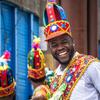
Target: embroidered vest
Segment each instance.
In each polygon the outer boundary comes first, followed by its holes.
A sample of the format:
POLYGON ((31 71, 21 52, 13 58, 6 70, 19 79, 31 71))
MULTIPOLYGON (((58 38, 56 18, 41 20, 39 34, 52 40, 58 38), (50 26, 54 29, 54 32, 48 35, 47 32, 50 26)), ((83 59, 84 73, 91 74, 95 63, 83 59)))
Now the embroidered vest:
POLYGON ((60 87, 62 83, 65 83, 67 85, 66 89, 63 94, 62 98, 64 99, 62 100, 69 100, 72 92, 77 83, 84 73, 88 67, 90 63, 95 62, 93 61, 98 61, 97 59, 92 56, 88 55, 79 54, 78 56, 72 59, 72 60, 66 68, 63 75, 62 76, 54 75, 56 76, 52 79, 52 83, 51 81, 50 88, 53 95, 55 91, 60 87))

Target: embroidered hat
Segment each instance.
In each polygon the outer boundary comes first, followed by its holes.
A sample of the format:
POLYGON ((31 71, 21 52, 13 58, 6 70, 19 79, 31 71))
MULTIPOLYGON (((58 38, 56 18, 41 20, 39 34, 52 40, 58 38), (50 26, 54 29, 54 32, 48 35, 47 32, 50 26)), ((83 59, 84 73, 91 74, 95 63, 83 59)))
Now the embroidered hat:
POLYGON ((13 78, 13 74, 12 70, 9 66, 7 62, 10 58, 10 52, 9 51, 5 51, 5 52, 0 58, 0 97, 4 97, 12 94, 13 92, 14 94, 15 83, 13 78))
POLYGON ((34 79, 35 80, 39 80, 45 77, 45 72, 44 67, 45 69, 45 64, 44 55, 41 49, 40 48, 40 38, 38 38, 35 36, 33 41, 32 48, 30 51, 28 55, 28 77, 34 79))
POLYGON ((70 25, 67 19, 67 17, 63 8, 60 6, 56 4, 56 0, 48 0, 46 6, 43 16, 43 21, 45 28, 44 33, 46 37, 46 40, 48 40, 55 37, 59 36, 63 34, 67 34, 71 36, 71 34, 70 25))

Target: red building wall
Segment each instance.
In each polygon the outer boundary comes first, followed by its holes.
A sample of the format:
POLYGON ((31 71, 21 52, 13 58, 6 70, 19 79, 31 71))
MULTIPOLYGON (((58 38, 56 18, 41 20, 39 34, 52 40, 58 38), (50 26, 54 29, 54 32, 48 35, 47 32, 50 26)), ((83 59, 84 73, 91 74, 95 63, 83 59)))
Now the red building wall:
POLYGON ((61 4, 65 10, 68 14, 68 18, 71 25, 72 33, 73 36, 75 40, 76 48, 79 52, 84 53, 91 54, 95 56, 97 56, 97 0, 73 0, 75 1, 71 0, 60 0, 58 1, 62 3, 61 4))

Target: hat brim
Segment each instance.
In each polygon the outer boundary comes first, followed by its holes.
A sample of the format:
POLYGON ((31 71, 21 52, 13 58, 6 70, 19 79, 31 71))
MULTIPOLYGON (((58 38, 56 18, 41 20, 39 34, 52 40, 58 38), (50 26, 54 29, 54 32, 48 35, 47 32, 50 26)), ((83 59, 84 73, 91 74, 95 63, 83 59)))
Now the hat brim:
POLYGON ((51 36, 46 37, 46 40, 44 41, 48 41, 52 39, 62 35, 65 34, 66 34, 72 37, 71 32, 56 32, 50 35, 51 36))

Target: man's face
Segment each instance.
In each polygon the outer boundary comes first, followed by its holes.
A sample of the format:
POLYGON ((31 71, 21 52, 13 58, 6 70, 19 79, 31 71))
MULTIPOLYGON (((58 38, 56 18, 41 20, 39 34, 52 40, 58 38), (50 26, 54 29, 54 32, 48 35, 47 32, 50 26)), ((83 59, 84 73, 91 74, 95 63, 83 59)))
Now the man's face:
POLYGON ((48 44, 52 54, 54 58, 62 64, 66 64, 65 65, 69 63, 69 62, 73 56, 74 53, 73 40, 69 35, 65 34, 60 36, 59 36, 55 38, 48 40, 48 44))

